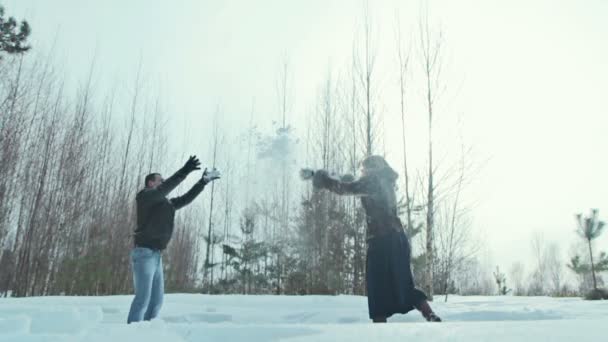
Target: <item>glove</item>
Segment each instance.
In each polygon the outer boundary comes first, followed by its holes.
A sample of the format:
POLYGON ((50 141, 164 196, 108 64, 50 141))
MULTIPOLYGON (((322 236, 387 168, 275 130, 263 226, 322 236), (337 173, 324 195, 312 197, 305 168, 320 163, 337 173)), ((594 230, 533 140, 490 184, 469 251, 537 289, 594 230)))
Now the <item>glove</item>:
POLYGON ((214 168, 210 171, 206 170, 208 169, 206 168, 203 173, 202 180, 204 184, 206 184, 217 179, 221 178, 221 175, 219 171, 215 168, 214 168))
POLYGON ((325 188, 327 185, 327 180, 329 177, 329 173, 325 170, 317 170, 313 175, 312 181, 313 185, 313 187, 318 188, 325 188))
POLYGON ((300 176, 302 180, 309 180, 313 178, 314 174, 314 170, 307 168, 305 168, 300 170, 300 176))
POLYGON ((182 170, 188 173, 192 172, 196 170, 200 170, 200 162, 196 156, 190 156, 190 157, 183 167, 182 170))

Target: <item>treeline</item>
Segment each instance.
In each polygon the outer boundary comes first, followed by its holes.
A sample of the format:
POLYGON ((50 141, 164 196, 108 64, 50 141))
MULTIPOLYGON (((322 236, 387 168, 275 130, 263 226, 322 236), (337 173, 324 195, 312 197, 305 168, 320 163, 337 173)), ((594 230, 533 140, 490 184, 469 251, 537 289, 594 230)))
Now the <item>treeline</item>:
MULTIPOLYGON (((436 123, 456 115, 438 109, 445 82, 442 78, 443 34, 429 26, 428 19, 421 19, 416 40, 406 41, 396 32, 394 64, 395 86, 386 87, 377 71, 374 27, 366 10, 363 27, 354 41, 351 61, 330 71, 320 85, 314 105, 296 131, 290 87, 296 82, 286 61, 279 69, 277 121, 272 132, 260 129, 254 120, 256 113, 253 106, 246 127, 229 130, 223 127, 219 113, 204 145, 209 149, 201 159, 223 171, 223 179, 210 185, 195 203, 178 213, 174 236, 164 257, 166 292, 273 294, 365 294, 365 218, 357 198, 316 191, 297 178, 300 166, 323 168, 347 177, 357 176, 360 160, 371 154, 386 154, 385 122, 398 123, 400 146, 391 146, 393 168, 399 172, 398 189, 402 219, 413 247, 413 269, 418 283, 429 294, 487 295, 501 293, 570 295, 602 282, 598 274, 606 256, 597 265, 572 259, 570 265, 581 277, 581 290, 564 287, 563 265, 554 247, 546 247, 540 237, 534 246, 538 262, 525 285, 523 265, 514 265, 507 276, 502 271, 484 263, 477 234, 473 231, 465 190, 477 171, 462 136, 444 136, 434 130, 436 123), (383 95, 389 92, 399 95, 398 113, 385 114, 383 95), (452 160, 436 158, 438 145, 456 146, 452 160), (415 130, 429 133, 424 144, 413 144, 409 134, 415 130), (411 119, 414 107, 424 112, 425 124, 411 119), (422 84, 423 97, 412 96, 412 84, 422 84), (425 155, 421 164, 412 155, 425 155)), ((26 49, 0 59, 0 293, 6 296, 127 294, 133 291, 129 256, 135 224, 134 198, 147 173, 160 171, 165 176, 180 167, 189 146, 177 146, 175 128, 167 124, 170 112, 163 104, 161 94, 148 91, 140 68, 133 80, 124 80, 109 91, 96 88, 97 66, 95 60, 76 90, 69 86, 49 56, 37 57, 26 49)))
MULTIPOLYGON (((345 174, 357 175, 360 160, 369 154, 386 154, 382 92, 391 91, 399 94, 402 144, 402 165, 393 165, 402 175, 400 186, 402 215, 414 247, 416 276, 430 294, 475 287, 460 271, 474 256, 476 251, 461 194, 469 176, 470 165, 463 141, 450 141, 463 147, 454 165, 442 170, 434 166, 431 141, 441 64, 441 34, 430 29, 427 21, 421 21, 418 54, 403 48, 411 43, 398 38, 395 60, 399 86, 389 89, 381 85, 376 65, 375 28, 366 9, 361 33, 354 39, 352 59, 320 84, 316 104, 296 137, 289 88, 294 81, 287 61, 280 69, 278 118, 274 133, 260 131, 253 121, 254 107, 248 127, 230 136, 217 119, 210 139, 204 143, 211 148, 205 160, 225 171, 223 180, 205 190, 204 199, 178 215, 177 229, 165 257, 167 291, 198 291, 214 293, 365 294, 365 218, 356 198, 346 198, 315 191, 297 179, 298 168, 304 164, 345 174), (405 105, 413 58, 424 66, 419 78, 427 85, 420 103, 428 117, 427 165, 419 168, 408 165, 407 141, 410 109, 405 105)), ((182 161, 168 151, 180 149, 164 127, 168 117, 158 94, 145 93, 140 74, 127 86, 105 92, 95 87, 96 61, 74 94, 47 56, 35 58, 31 53, 12 55, 0 63, 0 156, 2 160, 0 186, 0 292, 17 296, 60 294, 114 294, 131 292, 129 253, 135 221, 134 198, 147 172, 176 169, 182 161)))

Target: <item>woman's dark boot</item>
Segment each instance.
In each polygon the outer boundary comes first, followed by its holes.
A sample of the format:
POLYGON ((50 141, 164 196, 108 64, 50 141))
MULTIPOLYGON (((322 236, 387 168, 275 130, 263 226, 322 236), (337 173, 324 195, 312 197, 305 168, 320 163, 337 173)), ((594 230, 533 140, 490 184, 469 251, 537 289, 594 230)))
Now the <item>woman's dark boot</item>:
POLYGON ((432 310, 430 306, 426 300, 424 300, 420 302, 414 307, 419 311, 420 311, 423 316, 427 321, 432 322, 441 322, 441 320, 432 310))
POLYGON ((387 321, 386 317, 374 317, 373 319, 373 323, 386 323, 387 321))

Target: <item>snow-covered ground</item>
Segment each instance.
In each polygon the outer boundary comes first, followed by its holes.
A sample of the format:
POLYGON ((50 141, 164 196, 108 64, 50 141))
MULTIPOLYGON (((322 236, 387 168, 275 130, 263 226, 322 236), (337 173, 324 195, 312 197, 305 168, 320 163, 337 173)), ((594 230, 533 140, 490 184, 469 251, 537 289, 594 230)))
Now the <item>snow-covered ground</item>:
POLYGON ((139 341, 152 342, 217 341, 221 342, 238 341, 256 342, 269 341, 490 341, 601 341, 607 339, 606 330, 608 323, 608 301, 589 302, 574 298, 557 299, 544 297, 450 297, 447 304, 438 296, 432 306, 446 322, 440 323, 425 323, 417 312, 392 317, 387 324, 374 325, 369 322, 365 297, 347 296, 239 296, 235 295, 213 296, 190 294, 171 294, 165 296, 165 302, 159 318, 153 321, 127 325, 126 318, 132 296, 90 297, 45 297, 0 299, 0 342, 60 342, 69 341, 104 342, 139 341))

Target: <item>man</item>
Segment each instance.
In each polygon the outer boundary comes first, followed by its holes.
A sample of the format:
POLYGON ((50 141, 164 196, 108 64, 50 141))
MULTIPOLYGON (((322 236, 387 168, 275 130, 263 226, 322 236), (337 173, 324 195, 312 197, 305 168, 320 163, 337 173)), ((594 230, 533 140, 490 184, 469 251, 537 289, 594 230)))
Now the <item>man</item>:
POLYGON ((131 257, 135 294, 127 319, 128 323, 154 319, 158 315, 163 301, 164 289, 164 283, 161 252, 166 248, 173 232, 175 211, 191 203, 209 182, 220 178, 220 174, 215 168, 211 171, 205 170, 201 178, 187 193, 182 196, 169 199, 165 197, 174 189, 192 172, 200 169, 200 162, 195 156, 191 156, 184 166, 165 181, 159 173, 148 174, 145 178, 145 188, 136 195, 137 209, 137 227, 135 231, 135 245, 131 253, 131 257))

